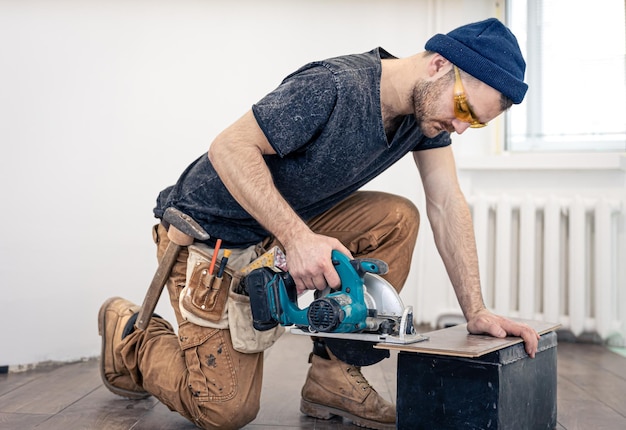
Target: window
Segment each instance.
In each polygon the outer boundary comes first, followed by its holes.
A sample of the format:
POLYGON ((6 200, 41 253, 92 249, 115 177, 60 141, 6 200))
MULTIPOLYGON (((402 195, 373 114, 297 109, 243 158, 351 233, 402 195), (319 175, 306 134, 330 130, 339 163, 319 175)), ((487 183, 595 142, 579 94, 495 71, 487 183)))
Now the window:
POLYGON ((508 0, 507 5, 507 23, 517 37, 527 62, 526 80, 530 87, 524 102, 507 113, 507 149, 513 151, 626 151, 626 13, 624 0, 600 0, 593 2, 583 2, 568 0, 508 0))

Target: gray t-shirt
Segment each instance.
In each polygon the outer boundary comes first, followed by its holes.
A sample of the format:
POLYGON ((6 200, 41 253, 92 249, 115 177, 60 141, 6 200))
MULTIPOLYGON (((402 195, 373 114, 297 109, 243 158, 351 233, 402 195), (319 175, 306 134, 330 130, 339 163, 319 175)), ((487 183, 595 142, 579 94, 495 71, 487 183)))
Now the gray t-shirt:
MULTIPOLYGON (((255 118, 277 155, 264 156, 278 190, 300 216, 307 220, 329 209, 384 171, 409 152, 450 145, 449 133, 442 133, 434 138, 427 138, 421 132, 413 115, 406 115, 391 141, 387 139, 383 124, 380 101, 381 58, 394 58, 381 47, 366 53, 339 57, 308 64, 284 79, 280 86, 251 107, 255 118)), ((220 237, 229 247, 242 247, 257 243, 269 235, 233 198, 224 186, 204 153, 186 169, 176 184, 160 192, 154 212, 159 219, 167 207, 174 206, 195 219, 215 239, 220 237)))

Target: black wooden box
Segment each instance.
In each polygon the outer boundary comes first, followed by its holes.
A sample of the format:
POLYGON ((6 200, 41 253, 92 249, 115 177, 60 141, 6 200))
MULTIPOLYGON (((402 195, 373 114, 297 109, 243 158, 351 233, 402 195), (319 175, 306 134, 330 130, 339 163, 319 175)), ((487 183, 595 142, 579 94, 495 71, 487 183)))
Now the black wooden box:
POLYGON ((534 359, 529 358, 520 343, 487 354, 477 358, 466 358, 406 352, 400 352, 398 356, 397 395, 397 429, 457 430, 461 429, 538 430, 555 428, 557 416, 556 398, 557 376, 557 334, 552 331, 541 336, 538 351, 534 359))

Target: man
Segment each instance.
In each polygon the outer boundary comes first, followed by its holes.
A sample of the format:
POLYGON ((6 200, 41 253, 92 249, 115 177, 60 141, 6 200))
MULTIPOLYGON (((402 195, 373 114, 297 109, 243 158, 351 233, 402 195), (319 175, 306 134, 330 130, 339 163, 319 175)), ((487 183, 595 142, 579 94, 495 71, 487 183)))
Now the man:
MULTIPOLYGON (((207 153, 190 165, 176 185, 161 192, 154 214, 161 219, 166 208, 172 206, 191 216, 211 235, 210 247, 218 237, 227 249, 268 249, 277 243, 285 251, 288 267, 299 291, 335 288, 341 284, 330 258, 333 249, 352 257, 375 257, 390 264, 386 279, 400 291, 407 277, 419 223, 419 212, 408 200, 385 193, 357 191, 363 185, 412 151, 425 190, 428 216, 435 239, 471 333, 487 333, 496 337, 521 336, 531 357, 537 350, 538 334, 530 328, 491 313, 485 308, 481 292, 470 212, 458 184, 450 142, 450 132, 463 133, 468 127, 482 127, 513 104, 521 102, 527 89, 524 79, 525 63, 513 34, 497 19, 489 19, 432 37, 426 44, 426 51, 400 60, 381 49, 312 63, 295 72, 216 138, 207 153)), ((147 330, 135 330, 133 323, 138 307, 120 298, 109 299, 100 309, 99 326, 103 341, 102 375, 105 385, 114 393, 137 399, 151 394, 203 428, 238 428, 253 420, 258 412, 262 369, 262 352, 244 354, 234 349, 228 328, 202 325, 194 316, 182 315, 178 305, 186 285, 189 289, 194 268, 187 266, 187 252, 181 252, 167 285, 179 324, 178 337, 168 322, 154 315, 147 330)), ((358 425, 371 428, 395 428, 395 407, 377 394, 356 367, 341 362, 319 340, 314 343, 310 369, 302 392, 301 411, 317 418, 342 415, 358 425)), ((169 240, 163 222, 154 231, 161 257, 169 240)))

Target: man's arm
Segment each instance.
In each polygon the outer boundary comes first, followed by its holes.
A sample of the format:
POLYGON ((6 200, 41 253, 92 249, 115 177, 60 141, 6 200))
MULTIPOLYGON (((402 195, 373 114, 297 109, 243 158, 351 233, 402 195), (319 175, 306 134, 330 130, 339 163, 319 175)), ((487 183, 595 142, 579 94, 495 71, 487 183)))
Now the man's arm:
POLYGON ((468 205, 459 187, 454 158, 450 146, 436 149, 414 152, 414 158, 421 175, 426 197, 427 213, 434 234, 435 242, 453 286, 458 300, 468 324, 468 331, 475 334, 486 333, 496 337, 504 337, 508 334, 524 338, 527 353, 533 358, 536 353, 539 335, 527 325, 518 323, 492 313, 485 307, 481 290, 473 226, 468 205))
POLYGON ((327 285, 336 288, 340 286, 340 279, 332 264, 330 256, 333 248, 351 257, 350 251, 336 239, 314 233, 289 205, 276 188, 263 156, 276 154, 257 123, 252 112, 248 111, 245 115, 224 131, 212 142, 208 153, 209 159, 230 193, 246 211, 278 239, 285 248, 290 273, 294 279, 298 290, 313 289, 324 289, 327 285))

